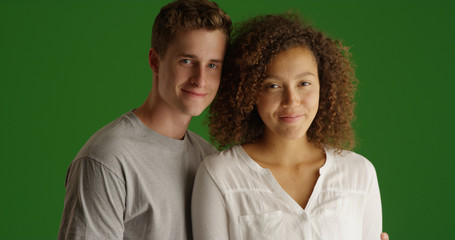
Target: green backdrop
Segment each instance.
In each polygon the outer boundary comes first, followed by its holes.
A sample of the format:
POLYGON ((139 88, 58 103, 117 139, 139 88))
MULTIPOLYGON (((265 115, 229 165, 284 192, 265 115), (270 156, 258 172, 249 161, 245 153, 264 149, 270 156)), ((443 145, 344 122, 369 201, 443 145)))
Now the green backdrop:
MULTIPOLYGON (((144 101, 151 87, 152 72, 147 63, 151 29, 154 18, 165 1, 4 1, 0 2, 0 77, 1 81, 0 168, 1 200, 0 239, 56 239, 63 206, 66 169, 81 146, 96 130, 144 101)), ((351 46, 359 80, 356 129, 359 141, 356 151, 364 155, 372 161, 377 170, 383 202, 384 230, 390 233, 392 240, 415 239, 448 239, 454 236, 454 158, 452 153, 454 130, 454 45, 455 1, 368 1, 317 1, 299 0, 259 1, 219 0, 219 5, 237 22, 254 15, 268 13, 279 13, 289 9, 298 9, 318 27, 333 37, 343 39, 345 44, 351 46)), ((192 121, 190 128, 208 139, 204 115, 192 121)))

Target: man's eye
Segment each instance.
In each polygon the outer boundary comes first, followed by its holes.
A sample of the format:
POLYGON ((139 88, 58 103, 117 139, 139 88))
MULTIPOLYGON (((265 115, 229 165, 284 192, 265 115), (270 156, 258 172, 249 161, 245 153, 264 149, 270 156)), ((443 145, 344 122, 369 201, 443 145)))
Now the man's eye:
POLYGON ((191 60, 189 59, 182 59, 181 62, 185 64, 190 64, 191 62, 191 60))
POLYGON ((209 64, 208 66, 209 68, 214 69, 218 68, 219 67, 215 64, 209 64))

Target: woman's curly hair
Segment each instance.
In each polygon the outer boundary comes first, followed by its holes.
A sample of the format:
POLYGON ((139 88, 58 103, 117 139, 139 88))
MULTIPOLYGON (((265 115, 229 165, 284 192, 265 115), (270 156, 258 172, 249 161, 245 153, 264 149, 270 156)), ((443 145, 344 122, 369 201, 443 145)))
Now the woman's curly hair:
POLYGON ((320 146, 328 144, 339 149, 351 149, 354 145, 354 135, 351 125, 354 115, 354 93, 357 82, 350 59, 350 54, 347 47, 343 46, 340 41, 331 39, 302 20, 299 14, 295 13, 284 13, 286 14, 258 16, 241 23, 234 32, 225 60, 222 77, 218 93, 210 109, 210 131, 213 141, 218 144, 220 149, 237 144, 256 142, 262 135, 265 127, 255 107, 256 101, 261 95, 263 81, 266 76, 267 69, 272 59, 280 53, 294 47, 304 47, 312 51, 317 62, 320 85, 320 95, 318 111, 306 134, 310 141, 320 146))

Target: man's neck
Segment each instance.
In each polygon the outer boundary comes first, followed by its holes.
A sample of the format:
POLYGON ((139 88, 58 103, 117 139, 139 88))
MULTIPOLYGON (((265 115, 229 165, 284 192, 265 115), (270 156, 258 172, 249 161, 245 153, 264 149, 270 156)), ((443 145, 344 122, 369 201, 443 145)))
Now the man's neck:
POLYGON ((144 125, 158 133, 167 137, 178 139, 183 139, 188 127, 191 120, 191 116, 184 115, 177 113, 165 105, 159 104, 155 104, 148 98, 143 105, 138 108, 134 110, 134 114, 141 120, 144 125))

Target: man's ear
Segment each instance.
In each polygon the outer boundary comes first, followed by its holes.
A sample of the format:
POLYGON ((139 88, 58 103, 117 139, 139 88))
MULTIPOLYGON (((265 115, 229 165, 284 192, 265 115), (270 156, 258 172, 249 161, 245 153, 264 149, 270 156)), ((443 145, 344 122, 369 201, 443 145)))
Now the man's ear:
POLYGON ((156 74, 159 72, 159 57, 155 49, 153 48, 151 48, 149 52, 149 64, 155 75, 156 74))

